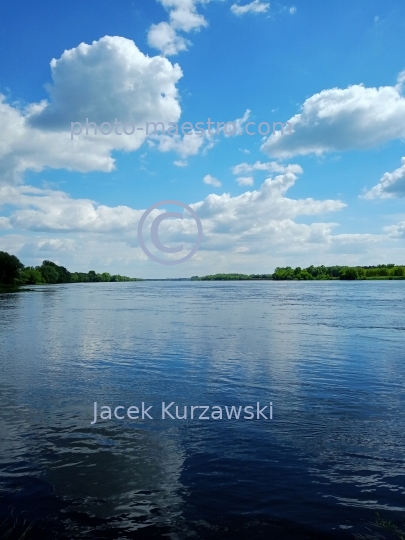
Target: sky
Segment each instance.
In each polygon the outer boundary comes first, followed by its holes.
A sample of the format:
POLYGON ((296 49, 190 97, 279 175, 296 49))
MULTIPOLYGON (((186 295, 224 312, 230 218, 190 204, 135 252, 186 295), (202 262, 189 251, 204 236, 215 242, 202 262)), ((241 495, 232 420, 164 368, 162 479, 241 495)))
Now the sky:
MULTIPOLYGON (((405 3, 394 0, 297 0, 276 2, 260 0, 87 0, 53 1, 1 0, 0 13, 0 250, 14 254, 28 267, 49 259, 75 272, 93 270, 142 278, 185 277, 221 272, 272 273, 277 266, 405 264, 405 3), (194 209, 203 227, 201 244, 193 257, 180 264, 161 264, 148 257, 138 243, 138 224, 145 211, 158 202, 178 201, 194 209)), ((176 204, 164 204, 149 212, 142 234, 149 251, 165 261, 175 261, 191 251, 197 241, 197 224, 191 213, 176 204), (158 228, 159 241, 166 247, 184 246, 181 253, 161 253, 151 242, 152 221, 165 212, 183 212, 183 218, 165 216, 158 228)))

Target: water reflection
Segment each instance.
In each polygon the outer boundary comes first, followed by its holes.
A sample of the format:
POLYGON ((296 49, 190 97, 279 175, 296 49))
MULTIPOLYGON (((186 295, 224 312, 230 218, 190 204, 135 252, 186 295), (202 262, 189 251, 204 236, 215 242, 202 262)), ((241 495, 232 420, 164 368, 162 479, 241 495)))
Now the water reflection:
POLYGON ((13 503, 21 512, 31 508, 44 537, 120 537, 124 535, 216 538, 273 535, 279 538, 347 538, 373 518, 376 509, 387 511, 394 520, 404 511, 405 471, 403 448, 404 367, 402 349, 405 324, 402 283, 142 283, 82 284, 39 288, 33 293, 0 296, 1 433, 0 458, 1 508, 13 503), (186 405, 247 405, 274 401, 273 422, 222 422, 104 421, 92 426, 93 402, 112 406, 151 403, 157 408, 162 401, 186 405))

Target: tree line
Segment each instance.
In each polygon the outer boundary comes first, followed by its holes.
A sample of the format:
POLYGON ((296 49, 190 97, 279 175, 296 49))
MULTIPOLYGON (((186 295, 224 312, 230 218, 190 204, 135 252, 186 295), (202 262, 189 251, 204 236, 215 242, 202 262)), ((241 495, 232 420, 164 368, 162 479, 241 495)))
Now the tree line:
POLYGON ((273 280, 325 280, 338 279, 342 280, 375 279, 400 279, 405 277, 405 267, 392 264, 382 264, 377 266, 357 266, 353 267, 349 266, 311 266, 304 269, 287 267, 276 268, 272 276, 273 280))
POLYGON ((89 282, 111 282, 140 281, 140 278, 131 278, 126 276, 116 275, 112 275, 108 272, 100 273, 96 273, 93 269, 86 273, 80 272, 70 272, 64 267, 47 260, 43 261, 42 265, 34 267, 30 266, 24 266, 16 256, 0 251, 0 284, 7 286, 68 283, 89 282))
POLYGON ((353 267, 347 266, 310 266, 303 269, 300 267, 293 268, 289 266, 285 267, 277 267, 273 274, 250 274, 252 275, 234 273, 228 274, 218 274, 203 276, 192 276, 191 281, 212 281, 235 280, 261 280, 265 279, 280 280, 337 280, 394 279, 405 279, 405 267, 392 264, 382 264, 375 266, 357 266, 353 267))

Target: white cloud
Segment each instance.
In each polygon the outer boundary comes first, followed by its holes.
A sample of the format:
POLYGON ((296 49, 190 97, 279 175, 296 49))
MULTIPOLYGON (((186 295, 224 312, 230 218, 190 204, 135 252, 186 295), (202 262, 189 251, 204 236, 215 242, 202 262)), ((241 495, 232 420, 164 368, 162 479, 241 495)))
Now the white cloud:
MULTIPOLYGON (((228 126, 225 131, 225 126, 220 126, 218 131, 223 133, 225 137, 229 137, 238 136, 244 133, 242 128, 249 118, 250 118, 251 112, 248 108, 241 118, 237 118, 236 120, 228 122, 234 126, 228 126)), ((217 124, 216 128, 217 130, 218 126, 217 124)))
POLYGON ((13 186, 5 185, 0 187, 0 206, 9 205, 18 209, 13 212, 8 219, 11 226, 15 229, 25 229, 34 231, 85 232, 118 232, 136 227, 142 212, 125 206, 121 206, 113 208, 103 205, 98 205, 93 201, 86 199, 72 199, 66 192, 37 188, 30 186, 13 186))
POLYGON ((173 162, 175 166, 182 167, 187 167, 188 163, 187 161, 183 160, 176 160, 173 162))
POLYGON ((166 122, 175 121, 180 117, 181 110, 178 101, 178 91, 175 85, 182 76, 182 71, 177 64, 173 65, 166 59, 160 56, 148 57, 139 50, 133 41, 122 37, 105 36, 89 45, 84 43, 63 53, 60 59, 51 61, 53 85, 47 88, 52 99, 37 111, 32 111, 28 117, 29 125, 36 127, 69 131, 71 122, 84 122, 86 117, 97 123, 113 122, 116 117, 122 122, 133 122, 139 125, 151 120, 166 122))
POLYGON ((201 27, 205 27, 209 24, 202 15, 197 13, 196 4, 200 3, 204 3, 204 0, 160 0, 165 7, 170 10, 170 23, 175 28, 187 32, 200 29, 201 27))
POLYGON ((282 173, 291 172, 295 174, 302 174, 303 171, 300 165, 295 164, 283 165, 275 161, 263 163, 257 160, 254 164, 242 163, 233 167, 232 170, 233 174, 237 175, 245 173, 252 173, 256 171, 264 171, 268 173, 282 173))
MULTIPOLYGON (((391 260, 398 258, 399 250, 396 243, 405 233, 405 223, 388 228, 385 234, 332 234, 338 223, 325 221, 326 214, 344 209, 346 205, 339 200, 291 199, 286 192, 297 182, 297 176, 290 171, 264 181, 259 189, 245 192, 238 196, 209 194, 204 200, 190 204, 198 214, 203 223, 204 239, 201 248, 189 263, 172 272, 165 268, 165 275, 191 275, 222 271, 234 271, 242 268, 248 272, 271 271, 276 265, 295 264, 339 264, 384 262, 389 251, 391 260), (304 224, 296 221, 302 216, 307 216, 304 224)), ((143 210, 124 206, 108 207, 87 199, 72 199, 67 193, 25 186, 2 186, 0 190, 0 204, 11 208, 10 215, 0 220, 10 231, 5 230, 0 239, 0 249, 15 253, 23 259, 24 264, 37 264, 47 257, 73 270, 100 269, 135 276, 162 276, 162 270, 148 260, 138 246, 135 232, 143 210)), ((185 220, 163 220, 158 231, 163 244, 170 245, 183 244, 192 247, 196 234, 195 222, 185 212, 185 220)), ((146 234, 151 222, 164 208, 152 212, 146 224, 146 234)))
MULTIPOLYGON (((229 136, 224 130, 224 126, 219 126, 220 122, 216 123, 212 122, 213 128, 204 130, 200 125, 197 131, 193 129, 189 132, 184 131, 185 135, 180 135, 179 131, 185 130, 192 126, 184 127, 184 124, 177 124, 177 126, 164 126, 168 128, 166 133, 159 133, 150 135, 148 142, 151 147, 155 147, 162 152, 167 152, 171 151, 175 152, 183 159, 200 153, 204 155, 217 144, 219 140, 218 136, 222 134, 226 138, 238 135, 241 130, 243 125, 250 116, 250 110, 246 110, 242 118, 238 118, 229 123, 233 124, 235 133, 229 136)), ((184 163, 184 161, 178 161, 174 164, 180 167, 179 163, 184 163)), ((201 122, 202 126, 205 123, 201 122)))
POLYGON ((166 56, 175 55, 182 51, 187 50, 190 43, 187 39, 177 33, 180 31, 188 33, 192 31, 199 31, 202 27, 206 27, 208 24, 204 17, 197 12, 197 4, 206 3, 210 0, 159 0, 164 7, 169 11, 169 22, 162 22, 152 25, 148 33, 148 42, 150 46, 159 50, 166 56))
POLYGON ((8 126, 6 130, 0 130, 0 183, 14 183, 20 181, 22 173, 27 169, 39 171, 46 167, 63 168, 85 172, 92 170, 111 171, 114 167, 114 161, 111 156, 111 149, 105 140, 96 141, 94 138, 70 140, 69 127, 63 132, 53 132, 30 127, 27 122, 27 118, 17 109, 5 103, 4 96, 0 96, 0 118, 2 125, 8 126))
POLYGON ((262 220, 267 223, 269 219, 276 220, 291 219, 299 215, 310 215, 339 210, 347 206, 340 201, 331 200, 317 201, 311 198, 299 200, 289 199, 283 196, 296 182, 297 176, 290 172, 274 177, 266 179, 259 190, 249 191, 235 197, 225 193, 221 195, 211 194, 202 202, 193 205, 194 209, 198 210, 199 216, 207 219, 214 215, 216 216, 216 225, 222 228, 225 217, 227 230, 239 229, 246 230, 247 221, 258 224, 262 220))
POLYGON ((214 177, 210 175, 206 175, 203 179, 203 183, 208 184, 206 185, 211 185, 215 187, 219 187, 222 185, 220 181, 214 177))
POLYGON ((293 6, 289 8, 289 13, 293 15, 297 12, 297 8, 294 6, 293 6))
POLYGON ((254 184, 254 178, 252 177, 239 177, 235 179, 239 186, 250 186, 254 184))
POLYGON ((4 230, 12 228, 11 224, 10 223, 9 218, 5 217, 0 217, 0 230, 4 230))
POLYGON ((398 168, 391 173, 387 172, 383 175, 378 184, 362 196, 362 198, 369 199, 382 198, 380 199, 405 197, 405 157, 402 157, 401 162, 402 166, 398 168))
POLYGON ((284 264, 292 260, 302 265, 309 264, 336 263, 337 257, 341 265, 365 256, 385 239, 385 235, 357 234, 341 234, 333 235, 332 231, 338 224, 317 220, 312 223, 298 223, 294 220, 300 216, 320 215, 341 210, 347 205, 337 200, 291 199, 286 196, 286 192, 293 186, 297 178, 293 173, 288 172, 273 179, 269 178, 262 185, 259 190, 249 191, 234 197, 226 193, 219 195, 211 194, 202 201, 192 206, 202 220, 205 240, 201 248, 201 260, 204 260, 204 251, 215 252, 215 271, 234 270, 236 261, 240 269, 243 261, 245 268, 266 268, 284 264))
POLYGON ((244 15, 248 13, 263 13, 267 12, 270 6, 270 3, 264 3, 259 0, 255 0, 248 4, 242 6, 234 3, 231 7, 231 10, 235 15, 240 16, 244 15))
POLYGON ((167 22, 162 22, 156 25, 152 25, 148 33, 148 45, 161 51, 163 55, 170 56, 178 54, 179 52, 187 50, 190 43, 187 39, 177 34, 175 29, 167 22))
MULTIPOLYGON (((160 56, 150 57, 143 54, 132 41, 124 38, 106 36, 90 45, 82 43, 78 47, 65 51, 59 59, 52 59, 51 64, 53 84, 48 86, 50 98, 39 103, 31 104, 23 110, 6 103, 4 96, 0 95, 0 120, 7 128, 0 131, 0 183, 19 184, 25 170, 40 171, 47 167, 56 169, 61 168, 82 172, 98 171, 111 172, 115 167, 115 159, 111 156, 115 150, 127 152, 135 151, 146 141, 161 152, 173 151, 178 153, 181 163, 189 156, 208 151, 218 141, 206 131, 201 136, 194 132, 185 136, 160 134, 147 136, 145 124, 162 122, 165 126, 178 122, 181 112, 176 84, 183 74, 179 66, 160 56), (107 122, 113 125, 116 118, 119 123, 117 134, 101 135, 100 128, 102 123, 107 122), (131 122, 138 128, 132 135, 122 134, 122 123, 131 122), (71 122, 82 123, 82 133, 71 136, 71 122), (94 135, 94 126, 90 126, 86 135, 85 118, 97 125, 98 133, 94 135)), ((249 116, 249 110, 240 118, 234 121, 238 129, 249 116)))
POLYGON ((84 172, 95 170, 110 171, 114 169, 114 160, 111 155, 114 150, 131 151, 138 149, 146 139, 146 132, 136 130, 133 135, 85 135, 85 131, 71 140, 70 129, 71 121, 84 123, 86 118, 100 125, 104 122, 114 122, 115 118, 120 122, 134 122, 138 125, 151 121, 176 122, 181 114, 176 84, 182 75, 180 67, 159 56, 149 57, 140 52, 133 41, 124 38, 107 36, 89 45, 83 43, 76 48, 64 52, 60 59, 51 61, 53 85, 49 87, 50 100, 31 105, 22 111, 6 103, 4 97, 0 95, 0 120, 7 129, 0 132, 0 182, 18 182, 25 170, 39 171, 46 167, 63 168, 84 172))
POLYGON ((271 157, 284 158, 299 155, 313 154, 320 155, 325 152, 367 148, 375 147, 393 139, 399 139, 405 137, 405 99, 402 95, 402 85, 405 79, 405 72, 399 75, 397 85, 374 88, 366 88, 363 84, 350 86, 346 89, 335 88, 323 91, 307 99, 302 106, 302 112, 289 119, 292 129, 291 135, 287 132, 283 135, 279 132, 271 135, 260 148, 271 157))
MULTIPOLYGON (((197 132, 194 128, 189 132, 184 131, 185 135, 180 135, 178 131, 182 132, 183 124, 177 124, 177 131, 174 125, 169 127, 167 131, 175 134, 160 133, 155 135, 151 135, 148 141, 153 148, 156 142, 158 151, 165 152, 172 151, 177 153, 183 159, 200 153, 204 154, 216 145, 218 141, 218 136, 222 134, 226 138, 238 135, 241 130, 243 125, 248 119, 250 115, 250 110, 246 110, 243 116, 230 122, 235 127, 228 131, 235 131, 234 135, 228 134, 224 131, 224 126, 219 126, 220 122, 216 123, 212 122, 213 128, 204 130, 201 126, 197 132)), ((178 165, 178 161, 174 164, 178 165)))
MULTIPOLYGON (((388 234, 389 237, 397 239, 405 239, 405 221, 404 221, 397 224, 390 226, 384 227, 384 231, 388 234)), ((402 262, 403 260, 403 253, 402 255, 402 262)))
POLYGON ((397 84, 396 86, 400 91, 402 88, 402 86, 405 82, 405 70, 399 73, 397 80, 397 84))
POLYGON ((158 145, 157 147, 160 152, 167 152, 172 151, 177 153, 183 159, 196 154, 209 150, 214 144, 214 142, 208 135, 202 136, 194 131, 182 136, 176 134, 174 135, 160 134, 151 138, 156 141, 158 145))
MULTIPOLYGON (((15 229, 37 231, 70 232, 82 232, 106 234, 117 234, 128 233, 132 236, 143 210, 136 210, 126 206, 108 207, 87 199, 73 199, 65 192, 26 186, 0 186, 1 207, 8 205, 15 208, 8 218, 10 225, 15 229)), ((258 190, 233 197, 225 193, 221 195, 210 194, 204 201, 193 204, 202 219, 214 220, 214 225, 207 228, 223 228, 223 222, 226 217, 228 230, 236 229, 245 230, 258 226, 260 221, 292 219, 299 215, 311 215, 339 210, 345 207, 344 203, 332 200, 318 201, 311 199, 294 200, 285 197, 285 192, 293 186, 297 178, 293 173, 288 172, 273 179, 268 178, 258 190)), ((206 175, 203 180, 205 184, 217 187, 221 185, 220 181, 211 175, 206 175)))

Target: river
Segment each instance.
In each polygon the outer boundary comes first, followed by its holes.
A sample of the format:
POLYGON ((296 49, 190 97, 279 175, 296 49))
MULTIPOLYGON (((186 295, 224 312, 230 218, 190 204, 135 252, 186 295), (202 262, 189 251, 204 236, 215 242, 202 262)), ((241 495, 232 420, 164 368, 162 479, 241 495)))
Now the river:
POLYGON ((405 322, 405 281, 307 282, 148 282, 76 284, 35 287, 33 292, 0 295, 0 518, 14 523, 16 539, 30 523, 26 538, 86 538, 318 539, 349 538, 366 533, 378 514, 395 523, 405 522, 405 375, 404 340, 405 322), (233 405, 241 417, 227 419, 233 405), (162 419, 162 403, 172 406, 162 419), (175 406, 181 414, 187 411, 187 419, 177 419, 175 406), (142 420, 142 405, 150 411, 142 420))

